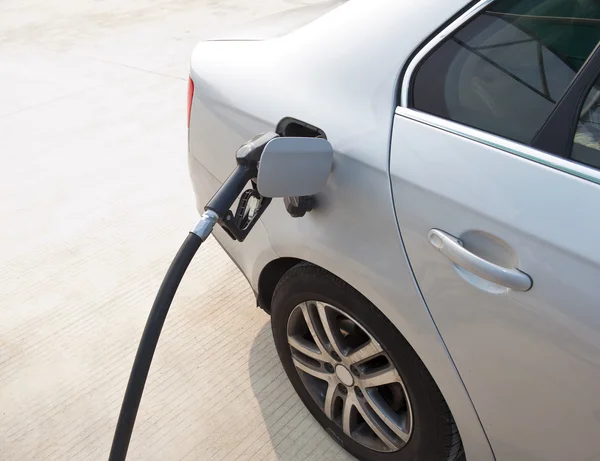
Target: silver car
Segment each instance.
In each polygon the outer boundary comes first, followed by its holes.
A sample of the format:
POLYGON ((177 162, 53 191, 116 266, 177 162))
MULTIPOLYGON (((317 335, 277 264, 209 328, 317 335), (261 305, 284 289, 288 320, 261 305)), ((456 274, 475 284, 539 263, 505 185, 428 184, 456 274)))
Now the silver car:
POLYGON ((275 199, 244 243, 236 242, 220 228, 213 234, 247 278, 261 308, 271 314, 274 339, 283 367, 302 401, 330 435, 359 460, 600 461, 600 54, 600 2, 596 0, 419 0, 352 0, 315 5, 263 20, 196 46, 191 61, 189 132, 189 166, 199 211, 234 167, 236 148, 258 132, 275 131, 281 136, 325 137, 334 148, 334 166, 324 191, 316 196, 275 199))

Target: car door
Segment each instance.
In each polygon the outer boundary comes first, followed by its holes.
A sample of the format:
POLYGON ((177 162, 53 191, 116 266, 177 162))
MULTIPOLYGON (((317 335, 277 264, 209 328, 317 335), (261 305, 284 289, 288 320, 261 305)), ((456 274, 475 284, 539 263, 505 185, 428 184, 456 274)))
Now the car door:
POLYGON ((529 461, 600 460, 600 176, 600 84, 599 75, 600 3, 594 0, 481 1, 449 25, 420 50, 404 72, 392 133, 390 171, 394 205, 402 240, 419 289, 469 393, 499 461, 529 461))

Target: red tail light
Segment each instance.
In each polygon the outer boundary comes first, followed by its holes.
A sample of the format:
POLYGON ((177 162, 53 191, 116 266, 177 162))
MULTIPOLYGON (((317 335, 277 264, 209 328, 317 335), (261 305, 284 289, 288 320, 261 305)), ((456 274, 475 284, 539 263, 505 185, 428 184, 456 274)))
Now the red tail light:
POLYGON ((190 125, 191 111, 192 103, 194 92, 194 85, 193 81, 190 75, 188 82, 188 87, 187 108, 187 126, 189 129, 190 125))

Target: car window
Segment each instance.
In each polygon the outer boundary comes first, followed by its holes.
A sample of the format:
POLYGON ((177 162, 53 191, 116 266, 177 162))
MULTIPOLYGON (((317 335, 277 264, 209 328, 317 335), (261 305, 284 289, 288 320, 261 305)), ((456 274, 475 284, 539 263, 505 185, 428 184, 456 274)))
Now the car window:
POLYGON ((417 70, 413 81, 412 106, 417 109, 526 144, 532 141, 600 39, 600 0, 500 0, 495 2, 446 40, 426 58, 417 70))
POLYGON ((571 159, 576 161, 596 168, 600 168, 600 76, 588 94, 582 106, 574 139, 571 155, 571 159))

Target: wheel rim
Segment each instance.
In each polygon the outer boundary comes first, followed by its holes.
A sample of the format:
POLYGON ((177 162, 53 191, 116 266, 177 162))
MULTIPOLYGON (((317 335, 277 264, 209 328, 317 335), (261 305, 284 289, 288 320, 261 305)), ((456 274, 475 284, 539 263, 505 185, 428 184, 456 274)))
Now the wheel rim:
POLYGON ((346 435, 367 448, 382 452, 391 452, 399 450, 409 441, 413 427, 412 409, 405 386, 394 364, 379 344, 356 319, 329 304, 317 301, 307 301, 296 306, 288 319, 287 336, 293 362, 304 386, 327 417, 338 425, 346 435))

